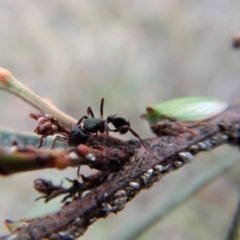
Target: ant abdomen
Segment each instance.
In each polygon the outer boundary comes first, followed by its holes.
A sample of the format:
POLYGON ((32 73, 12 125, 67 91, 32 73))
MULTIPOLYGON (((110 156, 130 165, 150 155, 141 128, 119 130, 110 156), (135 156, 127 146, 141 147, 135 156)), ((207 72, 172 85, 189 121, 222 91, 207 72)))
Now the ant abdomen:
POLYGON ((74 146, 74 147, 79 145, 80 144, 86 144, 88 141, 90 137, 90 133, 84 132, 82 130, 80 126, 78 125, 76 126, 74 126, 71 130, 68 137, 69 141, 69 145, 74 146))

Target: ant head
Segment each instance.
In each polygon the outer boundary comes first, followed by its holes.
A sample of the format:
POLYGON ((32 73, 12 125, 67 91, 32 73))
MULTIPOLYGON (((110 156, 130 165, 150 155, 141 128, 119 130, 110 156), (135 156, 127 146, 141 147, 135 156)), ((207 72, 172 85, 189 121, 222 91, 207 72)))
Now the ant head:
POLYGON ((114 116, 116 116, 112 114, 108 116, 107 119, 107 123, 113 123, 114 119, 114 116))
POLYGON ((113 115, 109 115, 107 119, 108 124, 109 123, 112 123, 116 129, 117 128, 124 126, 129 126, 130 128, 130 123, 128 119, 127 119, 123 116, 119 114, 115 114, 113 115))

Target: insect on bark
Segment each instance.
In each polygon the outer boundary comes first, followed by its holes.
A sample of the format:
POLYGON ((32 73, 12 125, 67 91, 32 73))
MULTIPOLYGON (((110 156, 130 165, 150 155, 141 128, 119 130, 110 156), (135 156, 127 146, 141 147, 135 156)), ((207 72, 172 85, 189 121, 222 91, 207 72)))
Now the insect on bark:
POLYGON ((50 135, 58 134, 54 140, 52 148, 53 148, 56 140, 65 141, 71 146, 77 146, 80 144, 87 144, 92 136, 97 136, 98 132, 102 133, 106 133, 105 142, 109 132, 117 132, 121 134, 125 134, 129 131, 137 138, 138 138, 146 150, 148 150, 146 146, 138 134, 130 127, 130 123, 128 119, 119 114, 113 114, 109 115, 106 119, 103 118, 103 114, 104 98, 102 98, 100 105, 100 117, 98 118, 95 117, 91 107, 87 107, 87 115, 82 116, 78 121, 75 126, 70 129, 66 128, 52 115, 39 116, 34 114, 30 114, 30 117, 38 121, 38 125, 34 131, 41 136, 40 142, 38 148, 44 146, 46 138, 50 135), (115 127, 112 130, 108 125, 110 123, 115 127))
POLYGON ((155 134, 160 135, 174 135, 182 137, 181 133, 188 132, 196 136, 198 133, 190 128, 195 126, 217 115, 222 112, 228 107, 227 103, 220 99, 209 97, 197 96, 199 97, 191 97, 179 98, 171 100, 152 106, 146 107, 147 113, 142 115, 141 117, 147 120, 150 124, 152 130, 155 134))

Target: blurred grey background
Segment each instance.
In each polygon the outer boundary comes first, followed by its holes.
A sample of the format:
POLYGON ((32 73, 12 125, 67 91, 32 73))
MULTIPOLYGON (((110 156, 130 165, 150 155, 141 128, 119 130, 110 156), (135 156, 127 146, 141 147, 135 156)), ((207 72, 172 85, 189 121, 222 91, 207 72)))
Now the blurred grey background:
MULTIPOLYGON (((240 63, 240 50, 231 49, 231 37, 240 31, 239 1, 205 1, 195 2, 191 1, 125 2, 107 2, 47 1, 0 1, 0 66, 8 69, 23 83, 41 96, 48 98, 59 108, 77 119, 86 113, 87 106, 91 106, 98 116, 101 96, 105 98, 104 115, 112 113, 121 113, 130 119, 133 128, 142 138, 153 137, 146 122, 138 117, 144 113, 146 106, 177 97, 197 95, 204 95, 218 97, 232 103, 239 101, 240 83, 239 77, 240 63)), ((225 239, 238 198, 240 164, 212 183, 180 208, 172 213, 144 235, 141 239, 225 239)), ((217 163, 218 158, 239 158, 238 150, 228 147, 222 147, 207 154, 200 154, 195 162, 178 171, 167 176, 150 190, 143 191, 116 216, 112 214, 106 219, 100 220, 89 228, 83 239, 121 239, 121 232, 139 219, 143 219, 148 210, 157 204, 171 198, 174 192, 191 183, 192 179, 217 163)), ((0 179, 0 233, 4 234, 8 232, 2 223, 7 218, 16 220, 22 217, 28 217, 59 209, 60 198, 47 204, 33 201, 38 195, 32 187, 33 180, 40 176, 58 183, 65 177, 76 178, 76 168, 62 171, 49 170, 20 174, 0 179)), ((8 93, 0 92, 0 128, 32 132, 37 123, 28 117, 30 112, 37 113, 34 109, 8 93)), ((133 138, 130 133, 123 137, 123 139, 133 138)))

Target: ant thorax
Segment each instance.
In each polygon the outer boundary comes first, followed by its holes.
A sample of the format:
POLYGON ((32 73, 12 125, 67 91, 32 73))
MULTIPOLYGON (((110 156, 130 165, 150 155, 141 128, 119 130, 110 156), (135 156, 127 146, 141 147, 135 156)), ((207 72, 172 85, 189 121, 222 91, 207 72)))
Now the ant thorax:
POLYGON ((96 133, 98 131, 102 133, 105 131, 104 124, 105 126, 105 121, 103 119, 99 118, 88 118, 84 120, 83 125, 83 129, 87 132, 92 133, 96 133))

